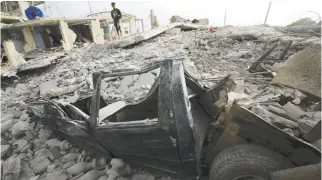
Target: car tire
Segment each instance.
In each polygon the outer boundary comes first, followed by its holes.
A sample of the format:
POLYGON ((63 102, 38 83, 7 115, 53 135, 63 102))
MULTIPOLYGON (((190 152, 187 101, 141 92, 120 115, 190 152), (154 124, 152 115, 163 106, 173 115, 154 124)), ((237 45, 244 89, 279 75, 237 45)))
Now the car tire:
POLYGON ((269 180, 270 176, 269 172, 270 172, 286 168, 291 166, 287 159, 283 156, 275 152, 260 146, 249 144, 243 144, 230 147, 224 150, 217 155, 214 160, 211 166, 209 176, 209 180, 269 180))

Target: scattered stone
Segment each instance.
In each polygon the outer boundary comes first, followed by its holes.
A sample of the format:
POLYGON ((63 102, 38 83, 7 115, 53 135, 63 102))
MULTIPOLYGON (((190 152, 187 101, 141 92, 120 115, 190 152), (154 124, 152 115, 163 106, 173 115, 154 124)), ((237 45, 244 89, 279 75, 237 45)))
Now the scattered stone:
POLYGON ((105 170, 94 170, 96 169, 89 171, 79 178, 76 180, 87 180, 91 179, 92 180, 96 180, 105 175, 106 175, 106 174, 105 170))
POLYGON ((44 142, 48 140, 52 135, 52 130, 48 127, 44 127, 40 129, 39 132, 39 138, 40 142, 44 142))
POLYGON ((70 167, 66 170, 68 174, 75 175, 77 175, 81 173, 81 172, 85 172, 91 169, 93 169, 93 165, 92 163, 84 162, 79 162, 74 165, 70 167))
POLYGON ((14 180, 18 179, 19 175, 21 171, 21 162, 20 158, 15 156, 12 156, 5 161, 4 162, 2 168, 4 169, 2 170, 3 174, 2 179, 7 180, 14 180))
POLYGON ((43 97, 47 95, 50 91, 52 89, 54 89, 58 87, 58 84, 56 80, 51 80, 47 81, 43 83, 42 82, 39 86, 40 94, 40 96, 44 96, 43 97))
POLYGON ((296 98, 291 102, 294 104, 299 105, 301 103, 301 99, 300 98, 296 98))
POLYGON ((38 155, 40 156, 37 156, 33 159, 30 161, 30 166, 33 170, 35 174, 40 174, 46 171, 48 166, 49 165, 51 164, 50 160, 46 157, 48 156, 42 155, 38 155))
POLYGON ((283 128, 287 128, 285 127, 289 128, 294 129, 298 127, 299 125, 295 122, 282 117, 274 114, 272 113, 270 113, 271 122, 275 125, 279 126, 283 128))
POLYGON ((70 149, 72 146, 69 142, 65 140, 63 141, 58 140, 57 138, 53 138, 53 139, 48 140, 45 142, 47 146, 49 146, 51 148, 55 147, 59 147, 62 150, 70 149))
POLYGON ((8 120, 4 122, 1 122, 1 134, 5 134, 7 132, 12 128, 14 122, 11 118, 11 120, 8 120))
POLYGON ((46 177, 46 180, 67 180, 68 178, 66 174, 63 170, 59 170, 61 171, 57 171, 50 173, 48 173, 46 177))
POLYGON ((295 119, 299 119, 305 115, 305 112, 300 108, 296 106, 290 102, 287 103, 287 104, 283 106, 283 108, 288 114, 290 116, 295 119))
POLYGON ((246 108, 251 108, 255 103, 251 98, 251 97, 243 93, 241 93, 229 92, 228 95, 228 99, 227 106, 228 106, 232 105, 234 101, 237 101, 237 105, 238 104, 246 108))
POLYGON ((19 121, 13 125, 12 130, 12 135, 15 136, 19 136, 23 134, 30 129, 29 125, 30 124, 24 121, 19 121))
POLYGON ((274 106, 269 105, 268 107, 269 111, 273 113, 283 117, 290 120, 295 121, 296 121, 296 120, 289 116, 288 113, 287 114, 284 110, 274 106))
POLYGON ((152 175, 148 173, 142 172, 132 175, 131 180, 155 180, 155 177, 152 175))
POLYGON ((283 131, 293 136, 294 136, 294 134, 292 130, 293 129, 288 128, 284 128, 286 129, 283 129, 283 131))
POLYGON ((47 169, 48 174, 49 173, 53 172, 56 167, 56 165, 54 164, 52 164, 48 166, 47 169))
POLYGON ((1 145, 1 158, 2 158, 7 155, 8 152, 10 148, 10 145, 1 145))
POLYGON ((80 157, 81 153, 71 153, 64 155, 61 161, 64 163, 70 161, 75 160, 80 157))
POLYGON ((48 151, 47 156, 48 156, 51 161, 52 159, 52 161, 61 157, 60 150, 60 148, 58 147, 54 147, 49 150, 48 151))
POLYGON ((75 164, 77 163, 74 161, 69 161, 64 164, 63 165, 63 169, 66 169, 70 167, 75 164))
POLYGON ((24 139, 20 139, 18 140, 12 144, 17 145, 17 149, 16 147, 15 152, 25 152, 23 151, 28 144, 28 141, 24 139))
POLYGON ((294 89, 293 95, 294 97, 299 99, 302 100, 308 96, 305 95, 300 91, 296 89, 295 91, 294 89))

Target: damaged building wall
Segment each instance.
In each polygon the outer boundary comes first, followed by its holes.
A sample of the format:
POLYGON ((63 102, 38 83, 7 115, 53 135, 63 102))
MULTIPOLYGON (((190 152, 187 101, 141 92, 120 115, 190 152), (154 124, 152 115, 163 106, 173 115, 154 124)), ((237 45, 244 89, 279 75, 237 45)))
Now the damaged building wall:
POLYGON ((93 38, 93 42, 97 44, 103 44, 104 42, 104 34, 103 30, 100 26, 100 22, 97 20, 92 20, 90 25, 91 29, 92 37, 93 38))
POLYGON ((1 39, 2 41, 7 40, 11 40, 14 44, 18 52, 24 52, 25 41, 23 33, 21 30, 1 30, 1 39))
POLYGON ((3 44, 5 52, 8 58, 8 66, 15 68, 19 67, 19 65, 24 64, 26 62, 21 53, 20 53, 16 50, 15 45, 13 41, 7 40, 8 41, 4 41, 3 44))
POLYGON ((59 21, 59 26, 62 36, 63 42, 62 40, 62 45, 65 51, 70 51, 73 47, 73 45, 76 39, 77 36, 71 29, 70 30, 66 21, 59 21))

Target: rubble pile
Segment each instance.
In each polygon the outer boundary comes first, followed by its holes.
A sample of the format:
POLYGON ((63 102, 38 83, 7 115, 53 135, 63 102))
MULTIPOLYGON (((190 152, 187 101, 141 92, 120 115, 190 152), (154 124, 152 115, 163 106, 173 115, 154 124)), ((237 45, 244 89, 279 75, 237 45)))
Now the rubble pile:
MULTIPOLYGON (((291 36, 278 31, 271 27, 258 26, 250 27, 235 27, 219 28, 215 33, 208 30, 200 30, 184 32, 178 31, 167 32, 154 38, 126 49, 117 49, 111 48, 107 45, 99 45, 87 44, 80 48, 76 48, 66 57, 53 67, 35 75, 24 76, 18 73, 19 79, 15 80, 9 87, 1 89, 1 162, 3 170, 2 179, 29 180, 53 179, 57 180, 76 179, 80 180, 91 179, 99 180, 130 179, 156 179, 152 174, 134 169, 120 159, 110 159, 96 156, 79 148, 65 140, 59 138, 47 127, 29 117, 27 113, 27 103, 39 97, 43 97, 66 101, 70 103, 76 102, 81 94, 85 94, 93 90, 92 73, 99 71, 107 71, 113 69, 135 69, 146 64, 170 58, 181 60, 193 69, 197 68, 200 74, 194 74, 204 85, 209 86, 219 81, 227 75, 231 75, 237 85, 235 91, 229 94, 230 101, 238 100, 239 104, 249 109, 268 122, 295 137, 301 137, 305 134, 321 120, 320 100, 313 99, 307 94, 296 89, 288 88, 284 86, 274 86, 270 83, 276 74, 271 68, 283 62, 294 53, 303 49, 308 45, 320 43, 320 37, 313 36, 309 37, 291 36), (277 44, 273 51, 255 67, 255 73, 250 73, 246 70, 264 53, 274 46, 277 44), (288 45, 288 50, 284 51, 288 45)), ((102 87, 102 96, 108 104, 119 100, 136 101, 145 96, 159 73, 158 70, 140 75, 127 76, 120 78, 105 78, 102 87)), ((169 179, 164 177, 160 179, 169 179)))

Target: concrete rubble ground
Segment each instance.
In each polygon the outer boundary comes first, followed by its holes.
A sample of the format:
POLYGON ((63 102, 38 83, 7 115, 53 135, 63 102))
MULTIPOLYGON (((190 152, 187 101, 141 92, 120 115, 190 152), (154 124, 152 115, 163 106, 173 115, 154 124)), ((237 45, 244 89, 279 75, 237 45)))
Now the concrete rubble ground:
MULTIPOLYGON (((247 27, 232 27, 220 28, 212 33, 207 29, 183 32, 179 29, 173 29, 137 45, 126 49, 112 48, 107 44, 103 45, 89 44, 83 47, 73 49, 64 60, 40 73, 34 74, 17 73, 20 78, 15 80, 6 87, 1 89, 1 149, 2 179, 27 180, 49 180, 53 179, 60 180, 72 179, 77 180, 93 179, 97 180, 146 179, 176 179, 175 177, 165 176, 155 176, 150 173, 133 168, 120 159, 113 159, 109 161, 78 148, 77 146, 55 136, 50 128, 39 123, 32 121, 26 113, 26 103, 40 96, 51 97, 70 102, 75 102, 81 94, 93 90, 91 73, 101 70, 120 68, 134 69, 152 62, 172 58, 181 59, 186 65, 198 70, 194 75, 206 86, 211 86, 229 74, 236 84, 235 92, 228 93, 228 104, 237 100, 239 104, 249 109, 268 122, 293 136, 300 138, 314 127, 321 119, 321 108, 320 99, 302 91, 281 85, 276 85, 270 82, 276 74, 272 69, 281 64, 290 56, 310 45, 320 44, 321 40, 320 36, 311 36, 289 35, 285 32, 277 31, 273 27, 261 26, 249 26, 247 27), (254 73, 250 73, 246 70, 259 57, 277 43, 277 47, 257 66, 254 73), (292 44, 281 59, 281 54, 291 40, 292 44)), ((143 75, 136 75, 119 78, 110 78, 104 79, 102 96, 109 104, 120 100, 135 101, 146 95, 159 72, 157 70, 143 75)))

